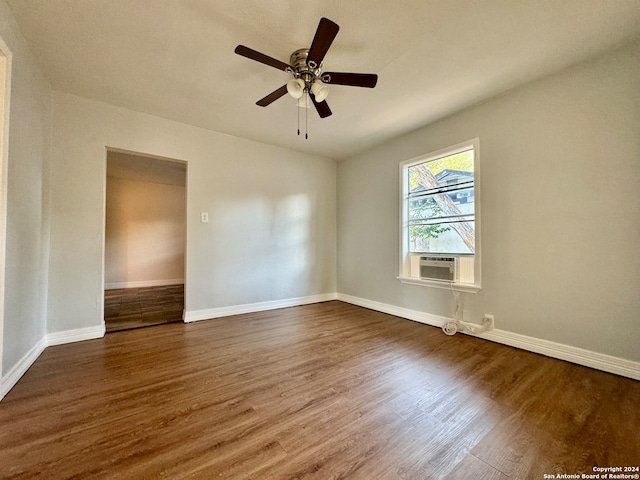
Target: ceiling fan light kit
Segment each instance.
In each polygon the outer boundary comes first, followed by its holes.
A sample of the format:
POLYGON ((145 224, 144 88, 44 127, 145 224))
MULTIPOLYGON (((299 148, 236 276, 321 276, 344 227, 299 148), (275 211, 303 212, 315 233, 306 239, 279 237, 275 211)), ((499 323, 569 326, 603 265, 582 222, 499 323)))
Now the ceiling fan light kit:
POLYGON ((314 95, 316 100, 320 102, 325 100, 327 97, 329 92, 328 88, 324 86, 321 82, 315 82, 311 84, 310 91, 314 95))
POLYGON ((288 64, 263 54, 243 45, 238 45, 235 50, 237 54, 283 71, 293 76, 286 84, 256 102, 258 106, 266 107, 287 93, 294 98, 298 99, 298 107, 309 107, 309 97, 320 117, 325 118, 332 114, 326 101, 329 91, 326 84, 373 88, 377 82, 377 75, 373 74, 334 72, 322 72, 324 58, 339 30, 339 26, 335 22, 323 17, 320 21, 310 48, 298 49, 291 54, 288 64))
POLYGON ((310 108, 312 103, 309 99, 309 95, 308 93, 304 93, 297 101, 297 107, 300 108, 310 108))
POLYGON ((306 86, 304 81, 299 78, 295 78, 286 83, 288 93, 294 98, 298 99, 302 97, 305 91, 306 86))

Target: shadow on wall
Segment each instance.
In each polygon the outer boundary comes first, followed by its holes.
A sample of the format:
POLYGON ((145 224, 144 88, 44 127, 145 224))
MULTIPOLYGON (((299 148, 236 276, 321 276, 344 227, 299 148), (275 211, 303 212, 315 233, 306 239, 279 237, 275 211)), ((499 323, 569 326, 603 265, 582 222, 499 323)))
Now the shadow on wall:
POLYGON ((218 201, 211 217, 213 231, 211 265, 215 269, 212 281, 223 289, 224 306, 304 296, 320 286, 314 284, 314 269, 317 265, 316 214, 315 201, 307 194, 292 194, 279 199, 260 196, 248 196, 240 200, 218 201))

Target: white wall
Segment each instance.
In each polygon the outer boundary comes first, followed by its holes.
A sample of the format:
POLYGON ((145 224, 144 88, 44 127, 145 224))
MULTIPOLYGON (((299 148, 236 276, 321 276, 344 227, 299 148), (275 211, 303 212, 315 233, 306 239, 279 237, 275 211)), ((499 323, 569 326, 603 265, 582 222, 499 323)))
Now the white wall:
POLYGON ((59 332, 101 325, 102 317, 106 147, 188 161, 187 198, 186 312, 332 293, 336 291, 336 163, 332 160, 303 154, 197 128, 70 95, 53 92, 52 217, 48 332, 59 332), (209 223, 200 223, 200 214, 209 211, 209 223))
POLYGON ((46 329, 46 318, 49 221, 49 199, 48 188, 51 130, 51 96, 50 87, 35 62, 6 3, 0 0, 0 37, 13 53, 8 147, 9 147, 7 187, 6 260, 5 284, 4 297, 4 324, 2 374, 3 378, 17 366, 44 338, 46 329))
POLYGON ((184 279, 184 257, 186 238, 185 205, 185 186, 171 185, 111 177, 107 177, 106 191, 105 260, 105 282, 107 288, 126 288, 140 284, 149 285, 165 285, 169 282, 182 283, 184 279))
POLYGON ((465 296, 474 321, 479 322, 483 313, 493 313, 499 329, 635 361, 640 360, 640 257, 637 251, 640 240, 640 104, 638 100, 640 80, 640 44, 639 40, 598 58, 523 87, 387 143, 338 164, 338 289, 342 294, 448 317, 452 316, 453 300, 450 291, 402 284, 398 280, 398 165, 400 161, 478 137, 480 142, 482 205, 482 292, 465 296))

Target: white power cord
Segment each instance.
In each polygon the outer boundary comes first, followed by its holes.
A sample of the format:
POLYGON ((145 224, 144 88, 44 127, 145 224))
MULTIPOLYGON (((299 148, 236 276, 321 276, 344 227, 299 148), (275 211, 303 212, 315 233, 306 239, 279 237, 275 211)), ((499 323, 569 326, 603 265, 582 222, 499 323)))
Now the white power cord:
POLYGON ((491 322, 489 319, 484 319, 482 325, 479 325, 459 320, 451 321, 444 324, 442 328, 445 334, 449 335, 453 335, 459 331, 461 332, 466 331, 471 333, 476 334, 482 333, 492 329, 491 322))
POLYGON ((459 315, 461 305, 459 292, 454 291, 455 305, 455 310, 453 316, 454 320, 445 323, 442 327, 443 332, 447 335, 453 335, 458 332, 462 332, 466 331, 475 334, 483 333, 493 328, 491 320, 487 318, 483 318, 483 325, 478 325, 460 320, 459 315))

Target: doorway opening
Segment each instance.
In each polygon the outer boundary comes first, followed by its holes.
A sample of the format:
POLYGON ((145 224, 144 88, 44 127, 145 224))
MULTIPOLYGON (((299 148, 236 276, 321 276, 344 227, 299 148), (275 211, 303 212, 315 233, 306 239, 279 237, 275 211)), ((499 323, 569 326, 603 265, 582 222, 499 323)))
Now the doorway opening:
POLYGON ((186 244, 186 182, 187 162, 108 148, 107 153, 106 204, 105 220, 104 317, 106 333, 183 321, 184 309, 185 258, 186 244))

